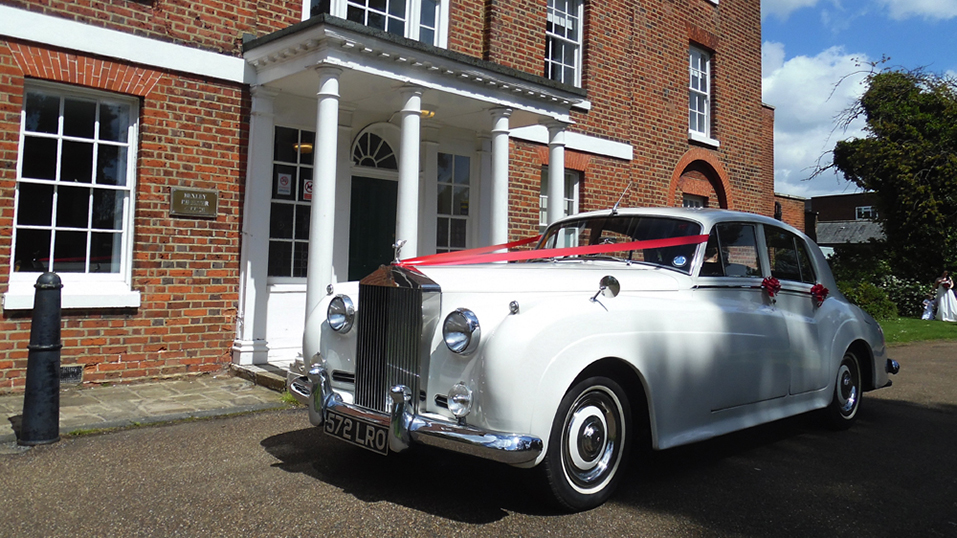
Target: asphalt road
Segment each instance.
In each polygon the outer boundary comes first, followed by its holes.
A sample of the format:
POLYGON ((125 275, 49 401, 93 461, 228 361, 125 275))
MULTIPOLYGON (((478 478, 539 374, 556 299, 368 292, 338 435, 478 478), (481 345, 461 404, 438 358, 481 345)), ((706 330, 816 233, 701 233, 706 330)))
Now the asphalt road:
POLYGON ((866 394, 854 429, 838 433, 822 430, 812 416, 794 418, 698 444, 653 454, 606 505, 585 513, 569 515, 554 512, 542 500, 535 473, 432 450, 382 457, 328 438, 310 425, 303 409, 185 423, 67 439, 56 444, 0 456, 0 536, 122 537, 127 536, 588 536, 741 536, 957 537, 957 342, 910 345, 891 350, 903 366, 892 387, 866 394))

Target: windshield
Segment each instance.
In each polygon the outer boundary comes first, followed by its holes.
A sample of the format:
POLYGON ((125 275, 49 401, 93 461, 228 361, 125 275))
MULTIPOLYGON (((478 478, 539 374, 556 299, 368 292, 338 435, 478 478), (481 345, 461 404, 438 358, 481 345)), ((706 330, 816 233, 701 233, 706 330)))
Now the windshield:
MULTIPOLYGON (((698 223, 674 218, 617 215, 586 218, 562 222, 559 226, 552 226, 547 229, 538 248, 551 248, 580 247, 593 245, 627 243, 637 241, 656 240, 699 235, 702 229, 698 223)), ((586 256, 601 258, 613 258, 651 264, 689 273, 696 244, 606 252, 586 256)))

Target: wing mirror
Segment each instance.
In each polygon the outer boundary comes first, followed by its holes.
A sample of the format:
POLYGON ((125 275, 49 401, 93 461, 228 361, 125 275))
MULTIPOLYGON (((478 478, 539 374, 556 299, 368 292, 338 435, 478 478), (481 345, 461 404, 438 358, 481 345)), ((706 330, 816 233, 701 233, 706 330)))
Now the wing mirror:
POLYGON ((615 298, 620 292, 620 284, 616 278, 610 275, 603 276, 599 283, 600 287, 598 292, 590 299, 593 302, 598 302, 598 296, 600 295, 607 298, 615 298))

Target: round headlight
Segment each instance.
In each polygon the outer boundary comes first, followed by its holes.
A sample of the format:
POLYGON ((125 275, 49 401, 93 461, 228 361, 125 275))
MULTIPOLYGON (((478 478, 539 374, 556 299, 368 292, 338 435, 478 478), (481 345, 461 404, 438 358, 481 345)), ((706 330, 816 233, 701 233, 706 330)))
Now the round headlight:
POLYGON ((462 418, 466 416, 470 413, 472 405, 472 391, 463 383, 459 382, 452 387, 448 394, 448 410, 457 418, 462 418))
POLYGON ((480 337, 480 326, 476 315, 470 310, 464 308, 460 308, 448 314, 443 325, 443 332, 444 340, 450 350, 456 353, 463 354, 468 354, 473 352, 477 348, 480 337))
POLYGON ((341 333, 346 333, 352 328, 355 316, 355 311, 353 303, 349 297, 344 295, 338 295, 331 300, 327 310, 327 321, 330 327, 334 330, 341 333))

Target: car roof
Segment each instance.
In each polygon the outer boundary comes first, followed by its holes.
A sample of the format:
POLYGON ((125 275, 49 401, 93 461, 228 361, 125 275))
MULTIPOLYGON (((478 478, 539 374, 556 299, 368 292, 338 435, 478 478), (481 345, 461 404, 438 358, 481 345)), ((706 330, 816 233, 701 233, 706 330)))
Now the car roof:
POLYGON ((657 207, 644 207, 640 208, 620 208, 616 210, 610 209, 581 213, 563 218, 559 222, 583 218, 606 217, 613 215, 623 216, 664 217, 686 219, 696 221, 702 225, 703 230, 709 230, 713 224, 720 222, 750 222, 778 226, 803 236, 803 232, 781 221, 765 216, 752 213, 710 208, 657 207))

